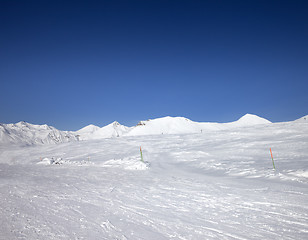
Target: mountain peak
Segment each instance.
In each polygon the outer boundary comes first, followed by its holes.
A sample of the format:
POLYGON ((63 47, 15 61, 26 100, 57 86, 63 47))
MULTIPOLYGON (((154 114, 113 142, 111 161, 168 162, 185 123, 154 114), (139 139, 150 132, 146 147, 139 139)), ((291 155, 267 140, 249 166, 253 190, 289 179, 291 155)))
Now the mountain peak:
POLYGON ((304 123, 304 122, 308 123, 308 115, 304 116, 294 121, 297 122, 304 123))
POLYGON ((263 124, 270 123, 271 123, 271 122, 264 118, 262 118, 258 116, 253 114, 249 114, 247 113, 238 120, 235 122, 247 125, 263 124))
POLYGON ((115 121, 111 124, 115 127, 122 125, 118 122, 116 121, 115 121))
POLYGON ((99 129, 100 129, 99 127, 92 124, 89 125, 84 127, 77 131, 75 132, 80 133, 92 133, 98 130, 99 129))

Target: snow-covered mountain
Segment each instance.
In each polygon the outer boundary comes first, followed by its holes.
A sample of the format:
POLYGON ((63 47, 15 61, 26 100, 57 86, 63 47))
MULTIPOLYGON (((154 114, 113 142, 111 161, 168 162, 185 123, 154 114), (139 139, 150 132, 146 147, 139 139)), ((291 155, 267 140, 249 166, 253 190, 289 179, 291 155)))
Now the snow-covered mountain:
POLYGON ((267 124, 271 122, 263 118, 250 114, 246 114, 238 120, 234 122, 228 123, 222 123, 200 122, 195 122, 183 117, 166 117, 154 119, 152 120, 142 121, 135 127, 131 128, 129 132, 125 134, 129 136, 144 135, 169 134, 197 133, 205 131, 218 130, 222 130, 230 128, 238 127, 242 127, 261 124, 267 124))
POLYGON ((76 141, 78 140, 74 133, 74 132, 65 131, 61 131, 51 126, 46 125, 36 125, 25 122, 19 122, 15 124, 0 124, 0 144, 25 144, 29 145, 36 144, 46 144, 67 142, 76 141))
MULTIPOLYGON (((165 117, 149 120, 139 122, 135 127, 127 127, 117 122, 114 122, 104 127, 100 127, 93 125, 89 125, 75 132, 69 131, 61 131, 53 127, 46 125, 35 125, 25 122, 21 122, 14 124, 0 124, 0 144, 6 144, 10 143, 21 144, 35 144, 58 143, 82 140, 100 139, 107 138, 126 136, 156 135, 165 134, 182 134, 224 130, 235 128, 239 128, 263 124, 270 124, 271 122, 258 116, 251 114, 247 114, 236 121, 227 123, 199 122, 195 122, 183 117, 165 117)), ((293 122, 305 122, 308 117, 307 115, 293 122)))
POLYGON ((271 122, 263 118, 251 114, 247 114, 235 122, 227 123, 195 122, 183 117, 170 117, 170 116, 149 120, 144 121, 140 121, 136 126, 132 127, 127 127, 118 123, 119 122, 114 122, 104 127, 100 128, 96 126, 92 125, 87 126, 77 131, 76 132, 80 140, 98 139, 105 138, 125 136, 157 135, 160 134, 176 134, 195 133, 199 133, 205 131, 216 130, 220 130, 237 127, 242 127, 260 124, 267 124, 271 122))
POLYGON ((307 115, 305 116, 304 116, 294 121, 295 122, 299 122, 304 123, 304 122, 308 123, 308 115, 307 115))
POLYGON ((130 128, 120 124, 119 123, 115 121, 115 122, 101 128, 98 127, 93 125, 89 125, 75 132, 80 140, 98 139, 115 137, 119 137, 128 132, 130 128))
POLYGON ((254 125, 265 124, 272 123, 269 120, 262 118, 256 115, 250 114, 246 114, 238 120, 234 122, 230 123, 234 126, 247 126, 254 125))
POLYGON ((81 134, 92 134, 101 128, 92 124, 89 125, 77 131, 76 132, 76 133, 81 134))

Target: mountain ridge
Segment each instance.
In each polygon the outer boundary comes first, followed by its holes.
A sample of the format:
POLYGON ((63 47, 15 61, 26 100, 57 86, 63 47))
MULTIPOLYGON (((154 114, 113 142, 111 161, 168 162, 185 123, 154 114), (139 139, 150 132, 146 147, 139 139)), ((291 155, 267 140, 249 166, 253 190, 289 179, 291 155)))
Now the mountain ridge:
MULTIPOLYGON (((24 144, 28 145, 39 144, 54 144, 73 141, 87 140, 109 138, 125 136, 138 136, 147 135, 170 134, 178 134, 197 133, 211 131, 227 130, 232 128, 245 127, 263 124, 270 124, 271 122, 259 116, 251 114, 246 114, 235 121, 226 123, 206 122, 196 122, 184 117, 173 117, 169 116, 141 121, 136 126, 130 127, 125 126, 116 121, 102 127, 99 127, 92 124, 86 126, 76 131, 61 131, 51 126, 45 124, 41 125, 37 125, 25 122, 20 122, 13 124, 0 124, 0 144, 24 144)), ((293 121, 296 122, 307 122, 308 115, 293 121)))
POLYGON ((0 143, 5 144, 14 144, 29 145, 42 144, 59 143, 75 141, 78 141, 78 137, 73 132, 67 131, 62 131, 55 128, 56 127, 49 126, 45 124, 41 125, 37 125, 29 123, 23 121, 15 124, 0 124, 0 143))

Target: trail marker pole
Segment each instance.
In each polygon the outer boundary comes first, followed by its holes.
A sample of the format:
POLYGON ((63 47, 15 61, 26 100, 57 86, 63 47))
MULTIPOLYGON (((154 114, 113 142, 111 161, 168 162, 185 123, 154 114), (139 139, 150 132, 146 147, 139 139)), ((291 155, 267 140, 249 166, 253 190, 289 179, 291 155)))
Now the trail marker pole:
POLYGON ((142 152, 141 145, 140 147, 140 151, 141 157, 141 161, 144 162, 142 152))
POLYGON ((275 166, 274 162, 271 148, 270 147, 271 158, 272 158, 273 167, 275 170, 275 166))

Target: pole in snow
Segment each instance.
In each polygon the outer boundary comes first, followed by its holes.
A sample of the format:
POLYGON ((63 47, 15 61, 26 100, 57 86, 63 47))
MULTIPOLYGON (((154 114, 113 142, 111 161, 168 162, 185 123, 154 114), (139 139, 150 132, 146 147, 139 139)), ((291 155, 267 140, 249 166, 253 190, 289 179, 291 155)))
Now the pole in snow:
POLYGON ((271 158, 272 158, 273 167, 275 170, 275 166, 274 162, 271 148, 270 147, 271 158))
POLYGON ((141 145, 140 147, 140 151, 141 157, 141 161, 144 162, 142 152, 141 145))

